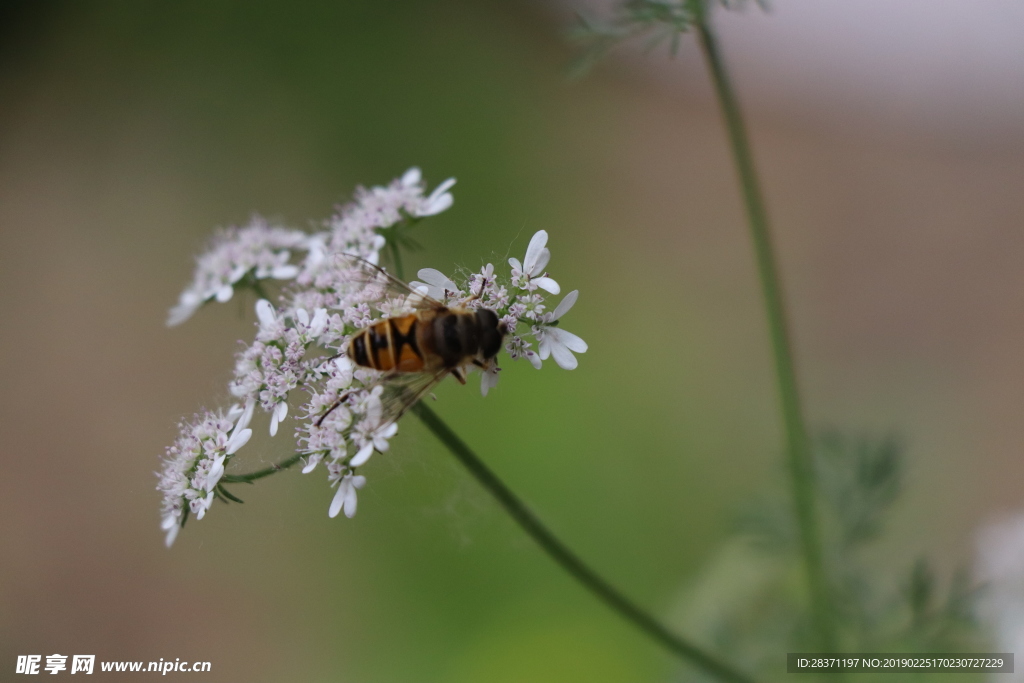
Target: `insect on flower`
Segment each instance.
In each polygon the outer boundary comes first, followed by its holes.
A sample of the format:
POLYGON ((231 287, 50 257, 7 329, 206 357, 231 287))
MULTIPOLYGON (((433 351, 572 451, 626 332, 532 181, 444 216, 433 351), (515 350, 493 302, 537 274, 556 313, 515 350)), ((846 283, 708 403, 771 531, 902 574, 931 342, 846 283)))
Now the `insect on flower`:
POLYGON ((252 432, 249 426, 257 409, 269 416, 269 435, 276 436, 289 419, 295 421, 292 462, 303 459, 303 474, 326 468, 328 483, 336 489, 328 515, 355 515, 358 492, 367 482, 362 470, 374 453, 388 452, 402 414, 449 374, 465 385, 469 371, 481 369, 481 392, 485 395, 499 382, 497 356, 503 348, 512 360, 525 359, 538 370, 548 358, 569 371, 578 365, 574 354, 587 352, 587 343, 562 327, 562 319, 578 300, 578 291, 571 291, 552 307, 547 295, 560 295, 560 285, 549 274, 548 232, 539 229, 532 237, 522 260, 508 258, 509 271, 499 274, 491 263, 454 281, 435 269, 419 270, 420 282, 405 283, 378 266, 382 253, 393 255, 413 225, 452 207, 451 178, 428 194, 419 169, 413 168, 387 186, 357 189, 354 201, 339 207, 318 232, 308 233, 272 225, 257 217, 246 227, 221 230, 208 251, 197 259, 193 280, 169 315, 168 324, 178 325, 208 303, 229 301, 236 289, 251 289, 257 296, 255 338, 238 353, 228 390, 236 402, 228 411, 206 412, 182 424, 179 440, 168 450, 158 488, 163 494, 163 524, 169 545, 190 515, 203 519, 215 501, 238 502, 228 487, 242 481, 227 469, 252 432), (282 282, 276 296, 265 292, 263 281, 282 282))
MULTIPOLYGON (((494 310, 480 306, 469 308, 470 303, 479 302, 480 294, 488 285, 485 277, 476 294, 448 306, 428 295, 426 286, 415 288, 389 274, 380 267, 354 256, 342 256, 354 273, 361 273, 368 288, 379 287, 381 300, 390 301, 398 314, 376 320, 352 336, 346 350, 347 357, 356 365, 382 372, 378 382, 390 390, 387 402, 383 404, 381 419, 383 423, 393 422, 435 385, 450 374, 464 386, 467 372, 474 366, 486 372, 497 372, 496 359, 508 330, 508 323, 501 321, 494 310)), ((320 427, 329 414, 347 400, 350 394, 345 393, 316 421, 320 427)))

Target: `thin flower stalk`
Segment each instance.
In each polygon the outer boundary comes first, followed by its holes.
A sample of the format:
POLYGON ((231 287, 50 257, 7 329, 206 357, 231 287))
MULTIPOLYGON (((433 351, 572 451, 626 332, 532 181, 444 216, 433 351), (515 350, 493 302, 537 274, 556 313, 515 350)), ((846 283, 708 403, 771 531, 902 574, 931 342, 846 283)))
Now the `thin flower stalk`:
POLYGON ((684 660, 720 680, 735 683, 755 683, 755 679, 699 646, 675 634, 659 621, 628 598, 591 568, 548 529, 520 498, 516 495, 430 407, 421 402, 412 409, 426 426, 466 468, 475 479, 490 493, 521 528, 540 546, 542 550, 583 586, 614 611, 654 640, 684 660))
POLYGON ((717 95, 732 149, 756 256, 769 328, 786 441, 788 464, 806 571, 810 589, 815 628, 823 652, 835 651, 836 639, 835 617, 820 538, 820 529, 816 511, 815 480, 812 455, 804 420, 781 287, 768 218, 759 184, 741 111, 705 9, 698 13, 695 23, 697 34, 717 95))

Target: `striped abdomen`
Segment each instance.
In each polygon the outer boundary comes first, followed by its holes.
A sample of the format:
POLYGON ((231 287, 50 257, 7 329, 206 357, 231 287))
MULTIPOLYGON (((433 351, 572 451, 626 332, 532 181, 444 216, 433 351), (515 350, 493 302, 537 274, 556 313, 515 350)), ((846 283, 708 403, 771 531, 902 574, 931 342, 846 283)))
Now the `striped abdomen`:
POLYGON ((466 311, 461 309, 437 309, 380 320, 355 335, 350 341, 349 356, 356 364, 382 371, 413 372, 428 372, 445 368, 452 369, 478 358, 488 361, 497 354, 505 331, 495 313, 489 310, 466 311))
POLYGON ((389 318, 378 321, 358 333, 351 339, 348 354, 352 361, 359 365, 383 371, 419 372, 425 369, 423 356, 417 338, 417 329, 420 323, 418 314, 410 314, 404 316, 389 318))

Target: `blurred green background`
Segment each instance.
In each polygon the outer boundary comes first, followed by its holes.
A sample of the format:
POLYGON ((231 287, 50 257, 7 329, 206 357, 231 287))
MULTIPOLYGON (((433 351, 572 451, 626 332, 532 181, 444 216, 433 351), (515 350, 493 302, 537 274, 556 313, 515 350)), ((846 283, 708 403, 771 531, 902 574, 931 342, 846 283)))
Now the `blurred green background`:
MULTIPOLYGON (((475 387, 442 386, 435 408, 576 550, 652 612, 671 619, 690 581, 727 533, 736 505, 778 479, 780 437, 759 291, 725 141, 704 81, 681 79, 678 91, 659 87, 616 61, 576 84, 564 78, 573 50, 562 39, 563 17, 537 2, 381 2, 5 3, 0 21, 0 243, 3 472, 0 487, 0 676, 6 680, 17 654, 96 654, 99 660, 211 660, 210 681, 653 681, 674 676, 674 660, 592 600, 548 561, 420 426, 407 417, 389 455, 374 457, 355 520, 326 518, 331 493, 322 477, 284 473, 242 492, 245 502, 191 523, 170 551, 162 546, 154 472, 181 416, 223 404, 237 341, 252 337, 251 301, 206 308, 181 328, 165 329, 164 316, 191 275, 191 260, 215 226, 242 223, 255 211, 303 228, 324 217, 359 184, 382 184, 417 164, 432 184, 457 176, 454 209, 423 224, 423 250, 410 265, 446 270, 520 255, 535 230, 549 230, 553 276, 582 295, 565 326, 591 344, 575 372, 509 363, 497 392, 482 401, 475 387)), ((1019 505, 1024 277, 1024 148, 1019 137, 974 142, 890 130, 873 120, 839 128, 806 125, 752 107, 752 132, 775 222, 810 420, 859 432, 897 432, 910 446, 912 484, 890 542, 896 564, 930 547, 948 567, 969 560, 978 521, 1019 505)), ((287 439, 262 436, 236 462, 250 470, 287 454, 287 439)))

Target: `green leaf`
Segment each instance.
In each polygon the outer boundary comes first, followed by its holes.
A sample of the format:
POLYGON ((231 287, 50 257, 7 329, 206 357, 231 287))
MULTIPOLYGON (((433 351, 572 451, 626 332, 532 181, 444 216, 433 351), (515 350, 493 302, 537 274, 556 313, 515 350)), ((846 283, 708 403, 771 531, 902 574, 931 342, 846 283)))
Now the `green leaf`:
POLYGON ((218 485, 216 489, 223 497, 231 501, 238 503, 244 503, 244 501, 237 497, 233 495, 222 486, 218 485))

